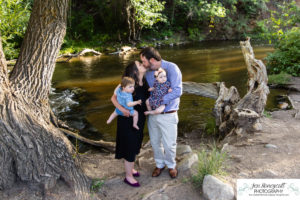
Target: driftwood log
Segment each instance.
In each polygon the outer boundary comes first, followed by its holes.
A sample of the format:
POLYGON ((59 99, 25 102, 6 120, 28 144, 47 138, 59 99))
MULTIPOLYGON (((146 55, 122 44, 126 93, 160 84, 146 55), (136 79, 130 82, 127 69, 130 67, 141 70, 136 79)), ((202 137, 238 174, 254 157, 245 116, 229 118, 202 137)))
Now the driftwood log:
POLYGON ((109 53, 111 55, 117 55, 122 56, 127 55, 127 54, 132 52, 138 49, 136 47, 124 46, 122 47, 121 48, 121 49, 115 52, 109 53))
POLYGON ((205 83, 187 82, 183 82, 183 92, 185 93, 197 95, 206 97, 214 99, 217 99, 219 95, 219 90, 221 82, 220 84, 219 82, 213 83, 205 83))
POLYGON ((111 152, 115 152, 115 143, 113 142, 109 142, 101 140, 92 140, 84 137, 80 135, 79 134, 72 131, 70 131, 66 129, 60 128, 60 130, 64 133, 69 136, 71 136, 83 142, 91 145, 100 147, 107 150, 107 151, 111 152))
POLYGON ((248 90, 246 95, 241 99, 240 98, 237 90, 234 86, 228 89, 222 83, 219 92, 219 96, 215 104, 214 111, 214 115, 216 118, 216 123, 219 128, 220 134, 224 136, 230 134, 234 134, 241 135, 255 131, 261 129, 261 125, 259 122, 264 110, 269 92, 269 89, 267 85, 268 80, 267 75, 266 68, 262 61, 255 59, 254 53, 250 43, 250 37, 244 42, 239 42, 242 49, 248 72, 248 90))
POLYGON ((97 56, 101 55, 101 53, 92 49, 85 49, 81 51, 76 54, 64 54, 57 57, 57 59, 66 58, 66 60, 60 61, 57 62, 69 62, 72 58, 76 57, 83 56, 88 53, 91 53, 97 56))

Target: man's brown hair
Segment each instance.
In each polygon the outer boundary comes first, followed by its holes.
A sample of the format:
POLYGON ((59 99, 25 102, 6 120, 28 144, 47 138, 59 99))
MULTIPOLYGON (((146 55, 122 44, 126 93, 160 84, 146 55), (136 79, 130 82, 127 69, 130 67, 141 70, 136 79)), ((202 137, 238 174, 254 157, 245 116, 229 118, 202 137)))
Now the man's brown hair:
POLYGON ((147 59, 147 60, 151 60, 149 59, 153 58, 158 61, 161 61, 161 57, 159 53, 155 48, 151 47, 147 47, 141 50, 143 51, 140 52, 140 56, 141 55, 147 59))

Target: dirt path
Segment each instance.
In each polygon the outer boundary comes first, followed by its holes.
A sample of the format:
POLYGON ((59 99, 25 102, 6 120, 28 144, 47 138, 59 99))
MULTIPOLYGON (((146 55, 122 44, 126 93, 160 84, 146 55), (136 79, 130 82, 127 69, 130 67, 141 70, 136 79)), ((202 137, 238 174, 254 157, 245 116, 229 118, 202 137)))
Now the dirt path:
POLYGON ((227 164, 228 168, 228 177, 225 178, 235 187, 236 179, 239 178, 294 178, 299 179, 300 177, 300 133, 300 125, 299 120, 294 119, 292 115, 295 114, 295 111, 279 111, 272 113, 272 118, 263 118, 263 130, 252 135, 248 135, 247 137, 238 139, 235 143, 226 147, 230 156, 230 158, 227 164))

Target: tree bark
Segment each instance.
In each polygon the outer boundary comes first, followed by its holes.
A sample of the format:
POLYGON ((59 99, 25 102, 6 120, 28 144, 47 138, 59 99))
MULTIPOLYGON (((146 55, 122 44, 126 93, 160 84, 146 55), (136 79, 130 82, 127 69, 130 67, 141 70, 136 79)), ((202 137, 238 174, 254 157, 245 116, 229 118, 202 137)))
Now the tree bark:
POLYGON ((78 199, 88 199, 90 182, 80 169, 78 157, 76 158, 73 146, 63 133, 51 121, 51 111, 48 100, 48 96, 50 91, 51 81, 55 66, 55 61, 66 31, 66 23, 69 0, 35 0, 28 27, 23 42, 18 60, 9 78, 7 74, 6 65, 1 43, 0 44, 0 157, 1 168, 0 173, 0 189, 10 188, 17 181, 23 181, 29 184, 36 184, 41 185, 42 189, 47 190, 54 186, 57 180, 61 178, 73 188, 78 199))
POLYGON ((238 92, 235 87, 232 87, 228 90, 222 83, 219 92, 219 96, 215 104, 214 110, 214 114, 216 118, 216 124, 219 128, 219 131, 223 137, 230 134, 244 135, 242 134, 250 133, 257 130, 260 130, 261 126, 259 122, 264 110, 269 92, 267 84, 268 80, 267 75, 266 68, 262 61, 255 59, 254 53, 250 43, 250 37, 244 42, 240 42, 245 61, 247 66, 248 74, 248 91, 246 95, 240 100, 238 92))

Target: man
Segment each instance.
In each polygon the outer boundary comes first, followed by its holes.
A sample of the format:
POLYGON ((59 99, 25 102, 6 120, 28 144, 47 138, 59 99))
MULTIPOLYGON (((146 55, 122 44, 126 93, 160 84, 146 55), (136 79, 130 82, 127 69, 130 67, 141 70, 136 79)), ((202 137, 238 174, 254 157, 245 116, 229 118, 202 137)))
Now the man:
POLYGON ((147 47, 140 52, 140 57, 145 68, 147 68, 146 78, 149 85, 151 88, 153 86, 155 79, 154 75, 154 71, 162 67, 167 73, 167 78, 171 84, 172 92, 166 94, 163 98, 163 103, 166 107, 163 113, 155 115, 149 115, 148 122, 148 127, 150 138, 150 140, 154 154, 154 158, 156 163, 156 167, 152 173, 152 177, 156 177, 160 175, 166 165, 169 169, 169 173, 172 178, 176 178, 178 173, 176 167, 176 148, 178 116, 177 112, 179 108, 180 98, 182 94, 182 75, 180 70, 176 64, 161 59, 161 57, 158 51, 152 47, 147 47))

